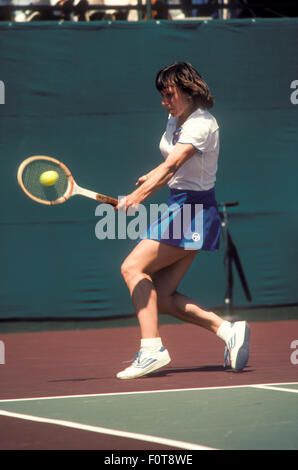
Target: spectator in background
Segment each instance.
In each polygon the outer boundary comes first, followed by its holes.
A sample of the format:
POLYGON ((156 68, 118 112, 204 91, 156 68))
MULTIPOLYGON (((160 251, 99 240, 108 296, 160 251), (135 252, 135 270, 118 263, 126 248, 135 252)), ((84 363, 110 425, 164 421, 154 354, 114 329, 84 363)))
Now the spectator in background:
MULTIPOLYGON (((23 10, 15 10, 13 13, 13 20, 17 22, 23 22, 27 21, 27 17, 25 11, 23 10)), ((17 6, 27 6, 28 4, 28 0, 14 0, 13 4, 17 6)), ((1 0, 0 0, 0 4, 1 2, 1 0)))
MULTIPOLYGON (((44 8, 41 10, 37 9, 35 10, 31 9, 26 11, 25 21, 31 22, 34 21, 60 21, 63 17, 63 12, 58 10, 54 10, 52 7, 58 6, 61 2, 56 0, 27 0, 27 4, 31 6, 46 6, 49 8, 44 8)), ((21 0, 24 4, 25 2, 21 0)))
MULTIPOLYGON (((123 5, 123 10, 116 10, 112 8, 104 11, 97 10, 92 10, 87 13, 87 20, 91 21, 94 20, 119 20, 138 21, 139 15, 141 19, 147 19, 146 9, 144 8, 141 13, 136 9, 125 9, 125 6, 130 5, 128 6, 138 5, 138 0, 88 0, 89 5, 102 3, 107 6, 119 5, 123 5)), ((173 3, 181 6, 180 0, 158 0, 151 0, 152 19, 155 20, 164 19, 169 20, 184 19, 185 15, 181 9, 173 9, 169 10, 167 7, 167 3, 173 3)), ((146 0, 142 0, 142 4, 145 8, 146 0)))
MULTIPOLYGON (((87 0, 33 0, 29 3, 32 5, 41 6, 48 6, 48 8, 44 8, 41 10, 28 10, 25 21, 61 21, 70 20, 74 21, 81 20, 85 20, 85 10, 80 12, 79 4, 87 4, 87 0), (78 7, 78 14, 72 7, 78 7), (59 8, 63 6, 63 9, 59 8), (56 9, 55 7, 60 7, 56 9)), ((27 0, 16 0, 19 1, 25 1, 27 0)), ((26 3, 28 4, 28 0, 26 3)))
MULTIPOLYGON (((186 18, 185 14, 182 9, 170 9, 169 12, 170 19, 175 20, 182 20, 186 18)), ((175 4, 181 6, 181 1, 179 0, 169 0, 168 3, 175 4)))
MULTIPOLYGON (((99 10, 93 9, 95 10, 86 10, 85 17, 86 21, 96 21, 103 20, 105 12, 104 10, 99 10)), ((88 0, 87 3, 89 6, 96 5, 103 5, 105 1, 101 0, 88 0)))
MULTIPOLYGON (((16 5, 44 6, 49 8, 36 9, 32 9, 24 11, 20 10, 15 12, 7 11, 0 12, 0 18, 4 21, 38 21, 92 21, 109 20, 113 21, 118 20, 137 21, 140 19, 146 19, 146 0, 141 0, 144 8, 141 12, 136 9, 127 9, 126 6, 138 6, 138 0, 15 0, 16 5), (96 9, 96 5, 104 5, 112 8, 104 10, 96 9), (116 9, 112 6, 119 6, 123 4, 123 9, 116 9), (91 6, 94 5, 94 9, 86 9, 86 6, 91 6), (63 9, 59 8, 55 9, 54 7, 63 7, 63 9)), ((185 18, 184 5, 185 0, 151 0, 151 4, 152 20, 164 19, 169 20, 180 20, 185 18), (173 9, 168 9, 167 3, 176 4, 181 8, 173 9)), ((0 5, 9 5, 13 0, 0 0, 0 5)), ((200 2, 206 0, 196 0, 200 2)))
MULTIPOLYGON (((185 18, 184 12, 180 9, 169 9, 167 4, 176 4, 181 6, 181 0, 151 0, 152 19, 155 20, 163 19, 166 20, 180 20, 185 18)), ((142 4, 146 4, 146 0, 144 0, 142 4)), ((146 19, 146 13, 143 17, 143 19, 146 19)))
POLYGON ((88 0, 88 4, 91 5, 101 4, 107 6, 119 6, 123 5, 123 9, 113 9, 113 8, 105 10, 90 10, 86 13, 86 17, 87 21, 105 20, 109 20, 113 21, 118 20, 138 21, 138 11, 124 8, 127 6, 137 5, 137 0, 88 0))

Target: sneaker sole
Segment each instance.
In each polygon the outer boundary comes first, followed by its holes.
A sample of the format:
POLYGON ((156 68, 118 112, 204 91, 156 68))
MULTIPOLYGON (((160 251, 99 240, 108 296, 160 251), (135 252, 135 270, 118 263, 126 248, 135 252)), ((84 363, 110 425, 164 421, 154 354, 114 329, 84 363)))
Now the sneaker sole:
POLYGON ((232 368, 237 372, 241 371, 246 365, 248 361, 250 346, 249 348, 250 336, 250 329, 249 325, 245 322, 244 331, 244 337, 242 345, 239 349, 237 355, 235 363, 235 366, 232 368))
POLYGON ((171 362, 171 358, 169 356, 161 360, 160 359, 157 363, 153 363, 151 366, 132 375, 125 375, 123 372, 123 376, 121 372, 117 374, 117 378, 120 379, 132 379, 141 377, 149 374, 167 365, 167 364, 171 362))

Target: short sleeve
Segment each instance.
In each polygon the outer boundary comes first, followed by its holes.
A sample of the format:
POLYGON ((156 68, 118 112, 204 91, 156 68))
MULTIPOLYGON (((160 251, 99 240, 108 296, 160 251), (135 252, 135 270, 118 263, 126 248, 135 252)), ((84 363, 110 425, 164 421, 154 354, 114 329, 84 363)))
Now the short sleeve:
POLYGON ((210 137, 214 131, 216 131, 218 127, 213 121, 208 119, 197 118, 195 119, 191 119, 185 123, 182 127, 181 132, 178 138, 177 142, 185 144, 189 144, 193 145, 196 150, 201 153, 208 151, 210 143, 210 137))

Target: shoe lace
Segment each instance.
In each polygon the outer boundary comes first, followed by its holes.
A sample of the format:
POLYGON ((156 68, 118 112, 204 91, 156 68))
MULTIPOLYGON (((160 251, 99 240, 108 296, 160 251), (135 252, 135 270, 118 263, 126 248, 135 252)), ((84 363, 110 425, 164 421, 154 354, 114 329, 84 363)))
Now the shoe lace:
POLYGON ((137 361, 138 363, 141 355, 141 351, 138 351, 134 356, 134 357, 129 360, 123 361, 123 363, 131 363, 137 361))

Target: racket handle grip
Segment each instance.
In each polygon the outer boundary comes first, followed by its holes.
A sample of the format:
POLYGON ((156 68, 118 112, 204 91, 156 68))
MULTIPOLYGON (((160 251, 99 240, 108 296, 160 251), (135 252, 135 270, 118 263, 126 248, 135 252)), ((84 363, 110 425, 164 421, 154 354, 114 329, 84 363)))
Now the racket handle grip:
POLYGON ((96 198, 97 201, 104 203, 109 204, 115 207, 118 203, 118 200, 114 198, 101 194, 97 193, 96 198))

